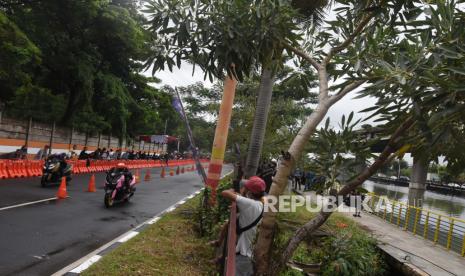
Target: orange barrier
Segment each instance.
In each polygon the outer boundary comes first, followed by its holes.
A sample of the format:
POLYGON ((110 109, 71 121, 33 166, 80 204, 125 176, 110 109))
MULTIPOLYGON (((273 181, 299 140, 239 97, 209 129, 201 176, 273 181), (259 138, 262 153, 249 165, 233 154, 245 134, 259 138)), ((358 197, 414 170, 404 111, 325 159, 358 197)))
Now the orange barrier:
POLYGON ((6 165, 6 162, 2 161, 0 161, 0 179, 4 179, 9 177, 6 165))
MULTIPOLYGON (((89 160, 91 161, 83 160, 68 160, 67 162, 73 166, 73 173, 76 174, 101 172, 106 171, 115 166, 121 162, 125 163, 129 169, 135 169, 159 167, 163 168, 163 176, 165 176, 165 169, 169 169, 169 175, 183 173, 185 165, 187 167, 186 171, 190 171, 195 167, 194 160, 188 159, 190 160, 170 160, 167 168, 165 161, 159 160, 89 160)), ((0 179, 13 178, 34 177, 41 176, 43 171, 44 161, 42 160, 0 160, 0 179)), ((206 159, 202 159, 201 162, 210 162, 206 159)))

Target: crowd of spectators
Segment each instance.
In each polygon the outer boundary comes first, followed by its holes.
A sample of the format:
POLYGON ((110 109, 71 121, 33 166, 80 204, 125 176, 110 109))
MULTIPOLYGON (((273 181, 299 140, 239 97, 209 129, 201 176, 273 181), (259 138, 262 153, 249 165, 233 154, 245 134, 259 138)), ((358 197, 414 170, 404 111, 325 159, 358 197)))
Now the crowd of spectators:
MULTIPOLYGON (((113 150, 112 148, 98 148, 90 153, 87 147, 83 147, 79 152, 77 145, 73 145, 72 149, 67 152, 60 153, 66 155, 66 159, 71 160, 145 160, 175 160, 188 159, 192 158, 192 154, 187 152, 183 153, 177 151, 168 153, 156 153, 132 149, 127 151, 120 149, 113 150)), ((14 152, 1 154, 0 159, 27 159, 28 150, 26 146, 23 146, 14 152)), ((46 145, 36 153, 34 159, 37 160, 42 160, 47 158, 51 154, 49 145, 46 145)), ((205 155, 201 155, 200 158, 209 158, 205 155)))

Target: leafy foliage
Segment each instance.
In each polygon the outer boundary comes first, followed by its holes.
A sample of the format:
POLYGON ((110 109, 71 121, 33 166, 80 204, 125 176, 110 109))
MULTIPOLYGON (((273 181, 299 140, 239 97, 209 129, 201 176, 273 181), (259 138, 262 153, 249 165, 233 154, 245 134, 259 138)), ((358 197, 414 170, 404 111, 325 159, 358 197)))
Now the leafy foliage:
POLYGON ((30 75, 35 67, 41 62, 41 52, 17 26, 4 13, 0 11, 0 91, 2 91, 0 98, 0 101, 12 97, 15 90, 20 89, 20 88, 24 91, 27 85, 30 85, 32 80, 30 75))
POLYGON ((322 275, 381 275, 385 272, 384 263, 380 254, 377 250, 377 244, 375 239, 362 235, 356 232, 353 234, 346 231, 338 235, 325 241, 322 259, 322 275))
POLYGON ((412 150, 414 156, 430 160, 434 160, 441 155, 445 156, 450 171, 456 174, 462 172, 465 165, 464 144, 465 95, 463 86, 465 74, 462 69, 465 61, 465 50, 462 46, 465 38, 465 32, 462 26, 464 13, 454 1, 441 1, 434 4, 416 5, 411 11, 412 18, 417 20, 400 20, 395 22, 393 31, 396 35, 391 46, 381 44, 373 45, 373 54, 365 57, 362 62, 372 68, 370 76, 370 84, 361 95, 375 96, 378 100, 376 106, 365 110, 373 112, 373 116, 377 116, 379 121, 386 121, 393 127, 406 116, 412 115, 417 122, 410 141, 413 146, 412 150))
POLYGON ((283 62, 282 48, 279 42, 289 40, 294 42, 299 37, 294 31, 297 26, 293 19, 296 15, 296 11, 291 7, 291 1, 266 0, 262 1, 232 1, 222 0, 216 1, 204 0, 196 1, 180 0, 176 1, 164 0, 154 0, 149 2, 144 11, 150 16, 150 30, 153 35, 153 54, 146 65, 153 65, 154 72, 168 67, 171 71, 174 66, 180 67, 182 60, 187 60, 199 66, 213 82, 213 77, 222 77, 225 71, 241 80, 253 73, 254 69, 261 65, 267 68, 274 68, 282 66, 283 62), (234 63, 235 69, 230 68, 234 63))
POLYGON ((13 116, 47 122, 54 120, 63 125, 72 126, 82 131, 93 132, 102 131, 123 137, 141 134, 162 133, 165 120, 174 117, 170 95, 152 87, 151 83, 158 81, 154 78, 148 78, 141 75, 143 68, 142 62, 147 58, 150 50, 148 43, 150 37, 144 26, 146 19, 138 11, 140 1, 119 0, 109 1, 98 0, 78 1, 65 0, 35 1, 17 0, 19 1, 1 1, 0 6, 0 86, 1 91, 0 100, 6 104, 6 112, 13 116))
POLYGON ((313 156, 308 162, 309 169, 318 174, 326 177, 326 181, 322 187, 318 187, 318 190, 325 190, 337 187, 341 182, 345 182, 353 178, 361 169, 365 167, 367 160, 373 156, 370 146, 377 140, 369 139, 359 130, 354 130, 358 125, 360 120, 353 121, 354 112, 351 112, 347 118, 343 114, 339 126, 340 130, 336 130, 330 127, 330 122, 329 117, 326 121, 324 128, 319 129, 312 138, 307 150, 313 156))

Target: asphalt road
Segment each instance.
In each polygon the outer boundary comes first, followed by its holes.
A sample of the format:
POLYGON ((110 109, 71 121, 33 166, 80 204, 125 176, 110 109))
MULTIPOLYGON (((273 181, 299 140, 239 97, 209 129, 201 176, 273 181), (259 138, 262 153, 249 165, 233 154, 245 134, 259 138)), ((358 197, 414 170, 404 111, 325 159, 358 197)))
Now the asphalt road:
MULTIPOLYGON (((151 169, 152 180, 148 182, 143 181, 138 184, 136 193, 129 203, 116 204, 112 209, 105 209, 103 201, 104 194, 103 189, 104 173, 96 174, 97 193, 91 193, 86 192, 90 174, 76 175, 68 187, 68 195, 71 197, 64 200, 46 202, 4 210, 0 210, 0 275, 50 275, 148 219, 159 213, 186 196, 198 190, 203 186, 200 178, 195 171, 160 179, 160 169, 151 169)), ((0 180, 0 208, 47 198, 54 197, 58 187, 41 188, 39 178, 0 180)), ((223 169, 223 174, 233 169, 226 165, 223 169)), ((143 180, 145 168, 140 173, 143 180)))

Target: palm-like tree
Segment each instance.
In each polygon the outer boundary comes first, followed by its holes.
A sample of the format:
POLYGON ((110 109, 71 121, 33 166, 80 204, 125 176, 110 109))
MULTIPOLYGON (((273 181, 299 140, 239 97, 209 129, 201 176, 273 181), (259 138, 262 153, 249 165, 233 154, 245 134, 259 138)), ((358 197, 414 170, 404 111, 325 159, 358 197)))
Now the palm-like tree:
MULTIPOLYGON (((266 65, 262 65, 261 79, 259 88, 253 127, 250 139, 246 163, 244 173, 245 177, 247 178, 256 174, 261 156, 270 106, 271 106, 272 92, 275 81, 275 73, 271 69, 266 67, 266 65)), ((332 2, 328 0, 307 1, 303 0, 292 0, 292 6, 299 11, 299 17, 295 19, 303 25, 306 26, 313 24, 318 24, 321 20, 324 14, 324 9, 332 2)))

